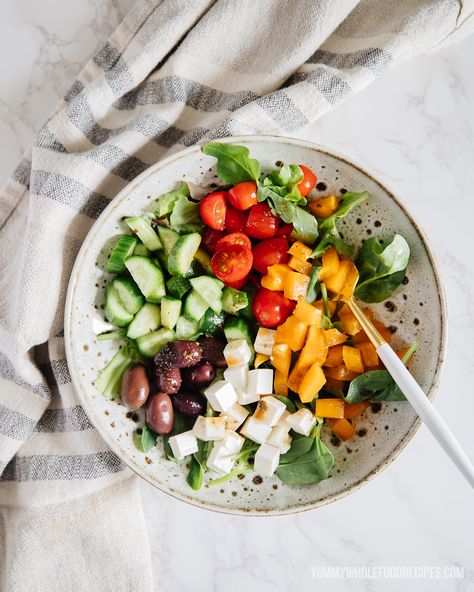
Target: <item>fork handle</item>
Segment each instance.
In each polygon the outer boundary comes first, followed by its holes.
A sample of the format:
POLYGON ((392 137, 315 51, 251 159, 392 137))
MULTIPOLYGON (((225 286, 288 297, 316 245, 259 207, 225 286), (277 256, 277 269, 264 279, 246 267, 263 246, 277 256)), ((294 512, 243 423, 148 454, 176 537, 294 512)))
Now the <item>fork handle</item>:
POLYGON ((377 352, 384 365, 419 416, 435 438, 469 483, 474 489, 474 466, 436 408, 432 404, 424 392, 388 343, 384 343, 377 348, 377 352))

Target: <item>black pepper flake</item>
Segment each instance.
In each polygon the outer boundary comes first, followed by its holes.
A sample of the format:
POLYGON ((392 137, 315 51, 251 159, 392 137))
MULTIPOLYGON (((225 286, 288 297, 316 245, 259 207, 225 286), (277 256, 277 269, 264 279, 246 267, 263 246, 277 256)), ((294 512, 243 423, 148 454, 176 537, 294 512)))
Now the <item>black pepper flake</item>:
POLYGON ((323 182, 318 182, 316 185, 316 189, 319 191, 325 191, 327 189, 327 185, 323 182))

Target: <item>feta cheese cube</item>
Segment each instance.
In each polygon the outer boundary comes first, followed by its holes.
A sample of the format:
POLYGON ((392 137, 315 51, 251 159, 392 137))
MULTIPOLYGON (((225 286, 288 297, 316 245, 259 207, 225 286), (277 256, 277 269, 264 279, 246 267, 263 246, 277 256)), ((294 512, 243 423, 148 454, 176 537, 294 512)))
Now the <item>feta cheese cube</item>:
POLYGON ((223 353, 227 363, 229 367, 243 365, 248 364, 251 358, 251 351, 249 345, 245 339, 236 339, 228 342, 224 349, 223 353))
POLYGON ((199 439, 204 441, 221 440, 225 437, 225 420, 223 416, 215 417, 210 417, 198 416, 192 430, 195 436, 199 439))
POLYGON ((286 410, 285 410, 278 421, 276 425, 284 427, 287 431, 288 433, 290 429, 291 429, 286 420, 290 415, 290 413, 286 410))
POLYGON ((275 426, 285 410, 286 410, 286 405, 276 398, 272 396, 266 396, 261 398, 254 413, 254 418, 262 421, 273 427, 275 426))
POLYGON ((243 426, 241 430, 241 434, 251 440, 259 444, 261 444, 266 441, 266 440, 270 434, 272 428, 267 424, 257 419, 252 416, 247 419, 243 426))
POLYGON ((249 371, 246 391, 248 394, 259 395, 267 395, 273 393, 273 369, 255 369, 249 371))
POLYGON ((224 439, 217 442, 216 441, 216 445, 221 445, 225 447, 229 452, 233 454, 237 454, 241 449, 245 441, 243 437, 234 431, 225 430, 225 434, 224 439))
POLYGON ((269 476, 273 475, 278 466, 280 457, 280 453, 278 449, 266 443, 265 443, 260 446, 255 455, 254 470, 262 476, 269 476))
POLYGON ((198 445, 196 437, 191 429, 190 430, 170 437, 168 441, 174 456, 176 459, 181 460, 185 458, 185 457, 198 451, 198 445))
POLYGON ((206 462, 207 467, 211 470, 217 473, 221 474, 225 474, 229 473, 232 469, 234 465, 233 454, 221 444, 215 443, 210 453, 206 462))
POLYGON ((223 372, 224 379, 232 384, 235 389, 245 389, 247 382, 249 367, 247 363, 242 365, 229 367, 223 372))
POLYGON ((236 391, 230 382, 227 382, 223 380, 219 380, 207 388, 204 393, 211 406, 214 411, 223 412, 227 411, 238 400, 236 391))
POLYGON ((292 438, 289 434, 289 425, 288 427, 280 425, 276 425, 272 430, 266 442, 266 443, 278 448, 281 454, 286 453, 289 449, 291 445, 292 438))
POLYGON ((268 356, 272 356, 273 343, 274 345, 276 331, 271 329, 260 327, 257 334, 254 344, 255 351, 268 356))
POLYGON ((252 403, 257 402, 260 400, 260 395, 256 394, 252 394, 247 392, 246 389, 238 389, 237 392, 238 398, 238 402, 242 405, 247 405, 252 403))
POLYGON ((307 408, 303 408, 287 417, 286 421, 290 428, 296 432, 305 436, 308 436, 311 431, 316 424, 316 420, 313 414, 307 408))
POLYGON ((226 421, 226 428, 235 431, 245 420, 249 413, 243 406, 238 403, 234 403, 234 405, 228 409, 223 415, 226 421))

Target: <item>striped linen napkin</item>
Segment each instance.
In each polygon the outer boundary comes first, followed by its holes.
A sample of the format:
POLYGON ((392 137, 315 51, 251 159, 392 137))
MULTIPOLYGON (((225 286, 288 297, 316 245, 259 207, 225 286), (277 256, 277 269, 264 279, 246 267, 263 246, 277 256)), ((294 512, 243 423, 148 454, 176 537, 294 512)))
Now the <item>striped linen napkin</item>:
POLYGON ((136 479, 101 439, 76 399, 64 356, 63 313, 66 288, 74 260, 86 234, 109 201, 138 174, 167 154, 205 139, 244 134, 290 134, 325 113, 354 92, 361 90, 389 67, 469 33, 474 26, 473 3, 450 0, 401 0, 389 3, 378 0, 295 0, 141 0, 85 67, 42 130, 0 196, 0 577, 4 591, 148 590, 152 588, 151 567, 136 479))

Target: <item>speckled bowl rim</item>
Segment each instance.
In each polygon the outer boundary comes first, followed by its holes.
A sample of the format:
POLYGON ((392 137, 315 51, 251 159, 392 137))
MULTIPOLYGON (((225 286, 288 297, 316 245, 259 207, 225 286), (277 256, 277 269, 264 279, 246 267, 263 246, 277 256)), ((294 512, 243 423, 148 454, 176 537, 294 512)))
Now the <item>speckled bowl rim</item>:
MULTIPOLYGON (((75 290, 79 277, 79 270, 82 260, 90 247, 102 223, 128 194, 136 189, 144 180, 169 164, 201 149, 202 142, 177 152, 150 166, 122 189, 104 210, 89 231, 77 256, 71 274, 66 297, 64 330, 66 357, 74 389, 90 419, 104 440, 131 470, 161 491, 175 498, 195 506, 224 514, 247 516, 272 516, 289 515, 318 508, 334 502, 359 489, 390 465, 404 449, 420 427, 421 419, 415 418, 408 430, 395 448, 368 474, 345 489, 320 500, 277 510, 262 510, 228 509, 181 494, 170 488, 166 489, 149 475, 133 465, 121 447, 102 426, 87 395, 80 387, 79 370, 75 364, 70 323, 75 290)), ((438 388, 446 354, 447 342, 447 309, 445 292, 440 277, 439 267, 426 234, 400 200, 378 180, 360 165, 355 163, 337 151, 309 141, 290 137, 267 135, 245 135, 212 140, 227 143, 234 143, 254 141, 295 145, 315 151, 337 159, 356 169, 381 188, 403 212, 418 235, 424 247, 434 274, 441 313, 441 339, 436 370, 427 396, 432 401, 438 388)))

